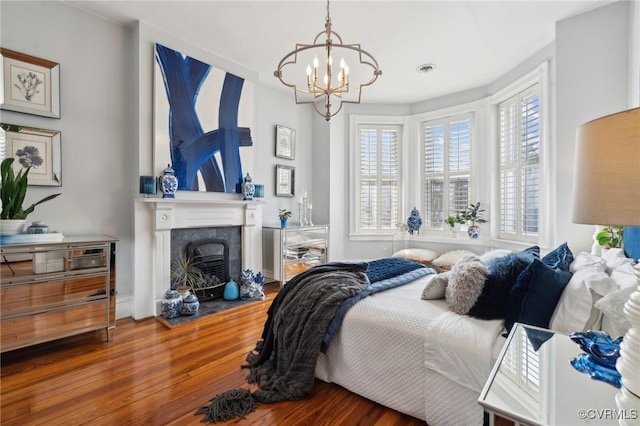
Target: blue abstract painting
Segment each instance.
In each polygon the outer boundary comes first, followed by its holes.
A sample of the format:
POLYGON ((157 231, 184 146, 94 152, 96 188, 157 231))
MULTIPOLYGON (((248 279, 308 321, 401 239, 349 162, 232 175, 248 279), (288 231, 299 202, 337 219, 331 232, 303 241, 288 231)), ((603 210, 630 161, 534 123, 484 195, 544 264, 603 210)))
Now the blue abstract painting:
POLYGON ((154 131, 155 146, 154 159, 156 172, 160 173, 168 164, 172 165, 178 180, 178 190, 225 192, 236 192, 236 184, 243 180, 243 164, 252 164, 252 141, 250 128, 252 120, 252 91, 250 85, 242 78, 157 43, 155 49, 155 70, 154 131))

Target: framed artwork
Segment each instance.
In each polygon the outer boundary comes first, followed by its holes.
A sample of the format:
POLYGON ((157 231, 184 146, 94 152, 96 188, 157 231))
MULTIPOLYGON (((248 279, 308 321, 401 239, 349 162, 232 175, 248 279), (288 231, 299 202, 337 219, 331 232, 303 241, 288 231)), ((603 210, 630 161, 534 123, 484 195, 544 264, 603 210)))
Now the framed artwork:
POLYGON ((251 127, 253 122, 253 84, 243 78, 181 52, 159 44, 155 44, 153 117, 154 127, 154 171, 159 176, 169 163, 174 169, 179 191, 198 191, 235 193, 244 176, 243 166, 250 168, 254 161, 251 127))
POLYGON ((9 124, 0 123, 0 160, 10 157, 16 158, 12 166, 16 174, 23 168, 31 167, 28 177, 28 184, 36 186, 62 186, 61 177, 61 135, 59 131, 40 129, 9 124))
POLYGON ((296 133, 294 129, 288 128, 283 126, 277 125, 276 128, 276 134, 275 139, 276 151, 275 155, 277 157, 289 159, 295 159, 295 139, 296 133))
POLYGON ((2 78, 3 90, 0 94, 0 108, 13 111, 55 118, 60 118, 60 65, 54 62, 3 48, 0 48, 0 53, 2 60, 2 78))
POLYGON ((295 168, 293 167, 281 165, 276 165, 276 196, 285 197, 294 197, 295 177, 295 168))

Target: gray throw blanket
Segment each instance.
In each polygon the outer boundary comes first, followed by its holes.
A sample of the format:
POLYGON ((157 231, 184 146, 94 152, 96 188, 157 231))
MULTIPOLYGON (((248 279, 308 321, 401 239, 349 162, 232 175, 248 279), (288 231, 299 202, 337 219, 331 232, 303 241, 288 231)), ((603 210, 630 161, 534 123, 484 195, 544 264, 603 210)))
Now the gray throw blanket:
POLYGON ((316 266, 296 276, 279 291, 269 309, 262 335, 262 340, 257 345, 255 351, 247 355, 248 365, 242 366, 252 369, 246 381, 259 384, 261 389, 252 393, 246 389, 231 389, 216 396, 206 405, 196 410, 195 414, 203 414, 202 422, 226 421, 238 417, 243 417, 255 409, 255 402, 272 402, 301 399, 311 391, 314 383, 315 364, 321 348, 321 344, 329 323, 343 301, 359 293, 369 285, 369 279, 365 273, 368 263, 339 263, 335 262, 316 266))
POLYGON ((252 393, 257 402, 275 402, 285 400, 298 400, 307 395, 313 387, 315 366, 325 332, 341 302, 365 289, 369 283, 366 273, 367 263, 350 264, 344 263, 333 263, 317 267, 297 276, 284 287, 273 302, 263 334, 263 341, 257 347, 258 353, 250 353, 247 357, 251 371, 247 379, 249 383, 257 383, 262 389, 252 393))

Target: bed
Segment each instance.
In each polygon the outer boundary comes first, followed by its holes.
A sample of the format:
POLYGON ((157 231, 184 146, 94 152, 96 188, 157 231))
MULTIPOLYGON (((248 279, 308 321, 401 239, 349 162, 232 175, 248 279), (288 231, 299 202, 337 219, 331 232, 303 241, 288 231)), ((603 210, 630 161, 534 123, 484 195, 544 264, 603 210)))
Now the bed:
MULTIPOLYGON (((612 249, 599 257, 582 251, 574 256, 565 242, 541 258, 537 246, 510 255, 505 250, 486 253, 480 259, 484 265, 498 265, 508 258, 528 257, 525 270, 514 269, 512 277, 504 277, 506 282, 517 281, 518 285, 509 282, 508 310, 497 319, 477 319, 469 315, 460 315, 451 311, 453 307, 445 299, 423 300, 421 296, 428 283, 440 275, 427 275, 402 286, 374 294, 358 302, 344 316, 342 324, 325 353, 321 353, 316 363, 315 376, 324 381, 336 383, 355 393, 396 410, 426 421, 430 426, 451 425, 483 425, 483 410, 477 400, 505 341, 506 332, 518 321, 566 333, 591 329, 601 329, 613 336, 623 335, 628 328, 621 313, 623 305, 636 282, 632 259, 626 257, 622 249, 612 249), (516 287, 527 295, 526 301, 514 302, 514 291, 516 287)), ((458 268, 466 253, 458 253, 450 262, 458 268)), ((492 279, 490 266, 484 290, 492 279)))

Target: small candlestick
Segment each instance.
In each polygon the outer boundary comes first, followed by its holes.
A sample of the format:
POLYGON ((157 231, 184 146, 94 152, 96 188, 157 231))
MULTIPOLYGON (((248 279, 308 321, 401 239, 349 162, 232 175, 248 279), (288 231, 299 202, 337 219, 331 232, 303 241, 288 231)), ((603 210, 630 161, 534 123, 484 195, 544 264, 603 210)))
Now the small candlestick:
POLYGON ((308 208, 307 206, 308 212, 308 225, 313 226, 312 217, 312 203, 309 203, 308 208))
MULTIPOLYGON (((301 202, 298 203, 299 209, 299 224, 300 226, 304 226, 305 224, 303 209, 304 204, 303 203, 302 201, 301 202)), ((302 197, 301 199, 302 200, 302 197)))

